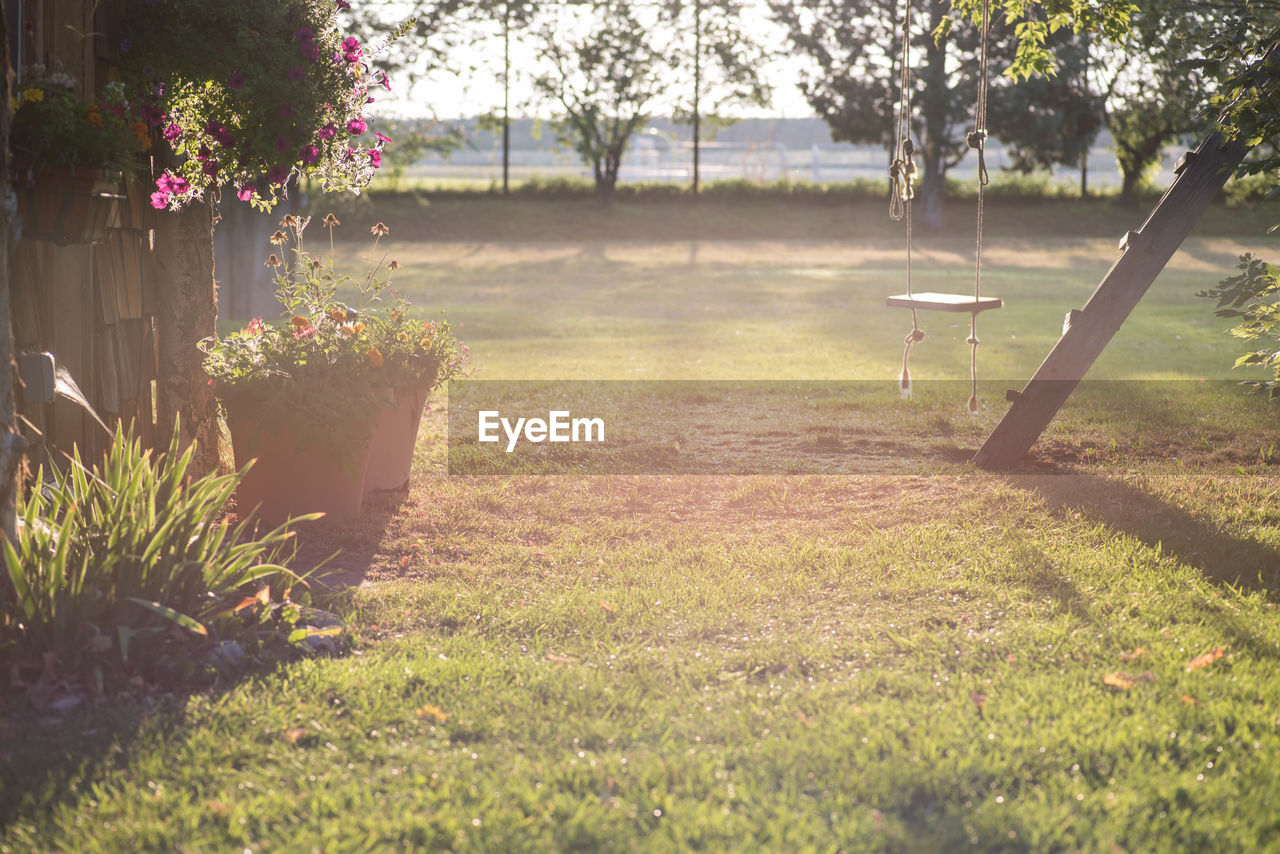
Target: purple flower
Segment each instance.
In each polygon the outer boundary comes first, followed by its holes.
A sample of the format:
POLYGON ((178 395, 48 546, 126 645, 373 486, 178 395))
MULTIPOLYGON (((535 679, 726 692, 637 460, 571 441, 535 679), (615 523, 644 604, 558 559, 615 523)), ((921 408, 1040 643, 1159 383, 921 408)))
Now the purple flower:
POLYGON ((207 145, 201 145, 197 152, 196 157, 197 160, 202 162, 212 157, 212 152, 207 145))
POLYGON ((284 102, 279 109, 279 113, 282 118, 289 118, 293 112, 293 107, 292 102, 284 102))
POLYGON ((202 173, 209 177, 216 177, 220 169, 219 163, 215 160, 206 160, 201 167, 202 173))
POLYGON ((301 81, 307 75, 304 68, 296 66, 290 68, 287 75, 289 80, 294 81, 301 81))
POLYGON ((345 0, 335 0, 336 6, 340 10, 350 10, 351 8, 350 3, 345 0))
POLYGON ((370 162, 375 169, 380 168, 382 160, 381 152, 375 149, 367 152, 370 162))
POLYGON ((270 182, 276 184, 284 184, 288 179, 290 171, 286 166, 278 165, 271 168, 268 174, 270 182))
POLYGON ((301 148, 301 162, 305 165, 309 166, 318 162, 320 153, 319 148, 313 145, 309 145, 301 148))
POLYGON ((172 123, 167 126, 163 132, 163 136, 166 141, 172 142, 180 136, 181 132, 181 128, 175 123, 172 123))
POLYGON ((303 43, 310 43, 313 41, 315 33, 313 29, 308 27, 302 27, 295 31, 294 38, 303 43))
POLYGON ((359 61, 363 55, 362 49, 358 41, 355 37, 347 37, 341 44, 344 57, 348 63, 355 63, 359 61))
POLYGON ((313 43, 308 43, 300 46, 299 51, 300 55, 307 59, 310 63, 314 63, 318 61, 320 54, 319 47, 313 43))
POLYGON ((169 199, 169 194, 165 192, 157 190, 151 194, 150 199, 152 207, 158 210, 161 210, 167 207, 169 199))
POLYGON ((126 38, 121 40, 119 44, 119 48, 121 53, 126 53, 131 49, 133 45, 132 41, 126 38))
POLYGON ((245 84, 246 79, 244 74, 238 71, 235 71, 229 77, 227 83, 230 88, 237 90, 241 89, 245 84))
POLYGON ((221 133, 216 136, 216 141, 221 145, 228 148, 233 147, 236 141, 234 136, 226 128, 222 128, 221 133))
POLYGON ((333 139, 337 132, 336 126, 331 121, 318 131, 318 135, 323 141, 328 141, 333 139))
POLYGON ((379 82, 387 91, 391 91, 391 87, 389 75, 385 73, 381 73, 379 82))
POLYGON ((274 147, 277 152, 284 152, 290 149, 291 144, 289 139, 284 136, 278 136, 274 142, 274 147))
POLYGON ((237 189, 237 198, 241 201, 247 202, 257 193, 256 189, 252 184, 247 184, 237 189))
POLYGON ((384 145, 393 141, 392 138, 385 135, 380 132, 376 132, 375 137, 378 143, 384 145))
POLYGON ((224 130, 223 126, 215 120, 211 120, 204 126, 204 132, 210 135, 216 137, 224 130))
POLYGON ((347 125, 348 132, 352 135, 359 135, 363 133, 367 130, 367 123, 361 118, 357 117, 350 120, 347 125))
POLYGON ((139 114, 143 120, 151 127, 157 127, 164 123, 167 117, 165 113, 153 105, 144 103, 139 106, 139 114))
POLYGON ((344 155, 344 161, 347 162, 354 161, 356 151, 353 147, 347 146, 344 155))

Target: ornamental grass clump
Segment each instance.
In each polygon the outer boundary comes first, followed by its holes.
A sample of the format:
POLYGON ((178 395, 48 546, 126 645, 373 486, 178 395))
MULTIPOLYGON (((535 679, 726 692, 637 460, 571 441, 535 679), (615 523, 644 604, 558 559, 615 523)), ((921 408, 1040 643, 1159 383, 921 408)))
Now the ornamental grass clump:
POLYGON ((0 563, 4 570, 0 589, 0 666, 14 682, 48 670, 52 655, 61 674, 93 675, 101 688, 103 675, 155 666, 157 659, 196 661, 200 650, 240 635, 241 620, 226 620, 227 612, 247 597, 271 602, 270 584, 287 589, 298 579, 285 565, 294 553, 293 534, 283 525, 260 535, 246 521, 231 527, 223 510, 244 472, 187 479, 195 447, 182 450, 177 429, 167 451, 153 457, 131 433, 119 428, 103 463, 88 468, 76 451, 64 472, 54 467, 48 480, 39 479, 19 508, 17 534, 13 541, 0 537, 0 563))
POLYGON ((210 3, 205 0, 140 0, 134 3, 126 26, 131 35, 124 58, 146 100, 141 114, 167 144, 167 167, 159 177, 151 201, 157 209, 176 209, 230 185, 241 200, 267 210, 285 196, 290 177, 310 176, 326 191, 358 191, 367 185, 382 162, 382 149, 388 138, 371 130, 368 110, 379 94, 392 88, 388 75, 371 67, 370 58, 411 28, 412 21, 396 29, 385 42, 370 49, 342 30, 336 13, 350 6, 330 0, 241 0, 235 3, 210 3))
POLYGON ((322 261, 306 249, 304 239, 311 217, 286 216, 271 239, 277 248, 265 263, 275 271, 277 300, 282 306, 282 320, 272 324, 255 317, 246 328, 222 338, 204 340, 205 369, 231 420, 251 416, 263 431, 289 430, 300 446, 321 446, 337 456, 353 453, 370 439, 379 409, 390 404, 386 389, 407 386, 432 389, 461 374, 469 352, 453 338, 447 321, 419 321, 408 317, 408 302, 399 298, 388 312, 378 305, 391 286, 381 271, 400 267, 377 253, 388 228, 380 223, 373 228, 375 262, 366 275, 356 278, 337 270, 332 255, 333 229, 341 224, 331 213, 322 223, 329 232, 330 256, 322 261))

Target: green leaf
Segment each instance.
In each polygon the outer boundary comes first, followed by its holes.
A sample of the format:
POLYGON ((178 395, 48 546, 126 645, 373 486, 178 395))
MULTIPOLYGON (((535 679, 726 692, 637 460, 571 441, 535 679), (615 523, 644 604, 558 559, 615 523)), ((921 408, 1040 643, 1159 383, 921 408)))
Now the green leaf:
POLYGON ((129 600, 161 616, 194 633, 207 636, 208 632, 204 625, 192 618, 158 602, 146 600, 136 597, 128 597, 129 600))

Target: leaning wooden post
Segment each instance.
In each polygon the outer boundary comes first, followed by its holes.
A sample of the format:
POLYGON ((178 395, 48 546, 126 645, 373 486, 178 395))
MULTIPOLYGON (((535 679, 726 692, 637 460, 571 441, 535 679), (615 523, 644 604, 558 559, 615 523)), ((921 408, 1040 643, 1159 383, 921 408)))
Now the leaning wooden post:
POLYGON ((985 470, 1006 470, 1014 467, 1034 444, 1191 231, 1202 212, 1213 200, 1251 147, 1237 141, 1225 142, 1221 133, 1210 133, 1195 151, 1186 153, 1175 168, 1176 178, 1139 229, 1127 232, 1119 243, 1123 252, 1081 310, 1072 310, 1067 317, 1063 334, 1022 392, 1011 390, 1006 395, 1013 405, 971 460, 985 470))

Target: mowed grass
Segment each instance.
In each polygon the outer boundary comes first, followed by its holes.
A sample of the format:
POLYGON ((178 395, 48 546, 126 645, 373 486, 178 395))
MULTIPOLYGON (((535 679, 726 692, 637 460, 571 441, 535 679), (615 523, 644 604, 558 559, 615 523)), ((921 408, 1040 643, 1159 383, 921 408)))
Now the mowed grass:
MULTIPOLYGON (((58 719, 11 710, 0 729, 0 850, 945 851, 1265 850, 1280 847, 1279 618, 1274 607, 1280 567, 1280 483, 1265 474, 1150 475, 1115 464, 1098 474, 984 476, 964 469, 932 476, 445 476, 446 400, 425 419, 408 500, 371 508, 362 522, 303 534, 307 554, 346 549, 334 563, 353 586, 329 594, 362 639, 355 656, 300 663, 199 694, 106 700, 58 719)), ((878 306, 903 280, 888 238, 755 241, 579 240, 509 244, 480 229, 499 209, 473 210, 474 241, 394 243, 402 283, 424 314, 445 307, 486 378, 894 380, 907 318, 878 306)), ((1102 376, 1139 381, 1128 409, 1103 388, 1065 421, 1129 443, 1165 441, 1174 455, 1223 440, 1245 447, 1270 441, 1265 404, 1222 390, 1170 400, 1159 380, 1224 379, 1235 347, 1193 292, 1219 279, 1249 239, 1209 235, 1193 239, 1098 365, 1102 376)), ((992 288, 1010 307, 982 319, 983 362, 994 379, 1025 380, 1116 254, 1103 236, 1015 234, 990 238, 992 288)), ((931 321, 912 370, 919 379, 964 377, 966 330, 931 321)), ((919 252, 925 284, 960 291, 969 274, 961 235, 919 252)), ((959 400, 927 404, 940 432, 965 423, 959 400)), ((890 433, 918 404, 893 401, 884 418, 890 433)), ((960 426, 958 446, 981 439, 981 430, 960 426)), ((1005 405, 992 398, 980 418, 996 418, 1005 405)), ((1055 441, 1080 444, 1086 436, 1065 431, 1055 441)))

